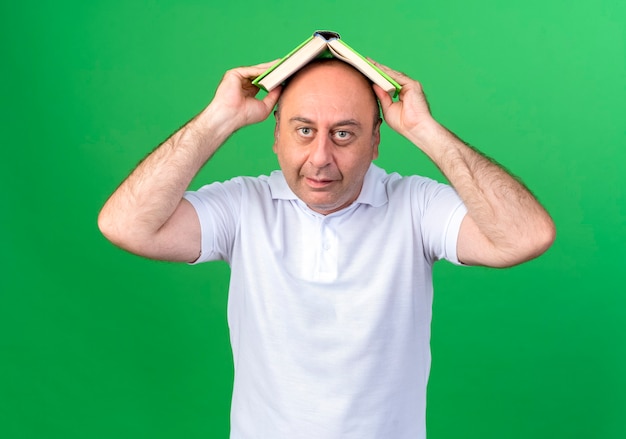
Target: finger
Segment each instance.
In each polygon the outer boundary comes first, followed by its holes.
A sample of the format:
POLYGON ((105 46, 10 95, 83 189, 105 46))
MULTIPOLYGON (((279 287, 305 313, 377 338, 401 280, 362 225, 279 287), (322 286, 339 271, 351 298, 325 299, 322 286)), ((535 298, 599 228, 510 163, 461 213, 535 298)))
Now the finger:
POLYGON ((266 69, 270 67, 282 59, 283 58, 277 58, 277 59, 259 64, 258 65, 252 67, 257 67, 261 68, 266 69))
POLYGON ((372 84, 375 93, 377 97, 380 102, 382 109, 385 110, 390 105, 393 103, 393 99, 391 97, 386 91, 376 84, 372 84))
POLYGON ((282 85, 279 85, 268 93, 262 100, 263 103, 270 112, 273 109, 277 102, 279 98, 282 91, 282 85))
POLYGON ((409 76, 401 72, 395 70, 368 57, 367 59, 395 80, 402 86, 403 86, 413 81, 409 76))
POLYGON ((239 67, 231 70, 231 72, 236 74, 244 78, 254 78, 264 72, 270 67, 276 63, 279 59, 251 66, 239 67))

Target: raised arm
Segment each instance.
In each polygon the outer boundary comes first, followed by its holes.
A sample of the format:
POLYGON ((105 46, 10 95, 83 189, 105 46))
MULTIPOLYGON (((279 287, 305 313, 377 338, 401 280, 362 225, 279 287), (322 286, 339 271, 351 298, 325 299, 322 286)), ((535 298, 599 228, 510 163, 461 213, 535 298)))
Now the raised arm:
POLYGON ((432 116, 420 84, 407 76, 379 64, 379 66, 403 86, 398 101, 394 102, 381 88, 373 86, 380 101, 386 122, 394 129, 420 148, 439 168, 455 189, 467 207, 468 213, 462 222, 457 247, 457 255, 460 261, 469 265, 482 265, 494 267, 509 267, 537 257, 549 248, 555 237, 555 226, 550 216, 523 184, 494 162, 462 141, 435 120, 432 116))
POLYGON ((224 76, 210 104, 199 114, 164 142, 141 162, 110 197, 100 212, 97 224, 105 237, 118 246, 135 254, 154 259, 191 262, 197 259, 200 253, 200 226, 195 212, 190 203, 183 199, 184 193, 195 175, 232 133, 244 126, 262 121, 271 113, 280 93, 280 88, 275 89, 261 100, 256 98, 258 88, 251 84, 251 80, 272 64, 266 63, 260 65, 229 70, 224 76))

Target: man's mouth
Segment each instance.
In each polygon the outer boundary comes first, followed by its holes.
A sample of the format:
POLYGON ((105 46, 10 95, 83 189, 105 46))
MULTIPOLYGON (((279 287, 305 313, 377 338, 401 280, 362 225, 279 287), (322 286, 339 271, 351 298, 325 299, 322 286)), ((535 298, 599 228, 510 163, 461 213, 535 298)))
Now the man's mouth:
POLYGON ((329 179, 304 177, 309 187, 319 189, 324 188, 328 186, 334 182, 334 180, 329 179))

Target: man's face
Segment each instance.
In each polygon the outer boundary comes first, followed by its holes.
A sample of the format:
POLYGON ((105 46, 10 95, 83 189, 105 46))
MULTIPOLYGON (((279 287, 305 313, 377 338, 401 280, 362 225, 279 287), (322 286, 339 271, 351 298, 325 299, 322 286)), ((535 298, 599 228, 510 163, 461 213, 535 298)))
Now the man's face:
POLYGON ((377 104, 368 83, 360 74, 341 62, 315 65, 293 79, 281 98, 280 112, 277 116, 274 149, 286 180, 292 191, 313 210, 322 214, 332 213, 350 205, 359 196, 365 175, 371 163, 378 155, 379 133, 380 122, 374 117, 377 104))

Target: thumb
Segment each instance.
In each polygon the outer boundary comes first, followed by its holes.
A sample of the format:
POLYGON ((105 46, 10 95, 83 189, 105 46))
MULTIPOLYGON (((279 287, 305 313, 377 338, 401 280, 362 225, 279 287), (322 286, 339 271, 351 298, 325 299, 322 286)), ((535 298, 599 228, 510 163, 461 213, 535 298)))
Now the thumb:
POLYGON ((270 113, 272 109, 273 109, 277 102, 282 92, 282 85, 275 88, 265 96, 262 100, 263 104, 264 104, 270 113))
POLYGON ((392 97, 383 89, 377 85, 373 83, 373 89, 380 103, 383 115, 385 115, 389 107, 394 104, 392 97))
POLYGON ((393 105, 393 100, 389 94, 376 84, 372 84, 375 93, 380 103, 383 110, 384 112, 392 103, 393 105))

